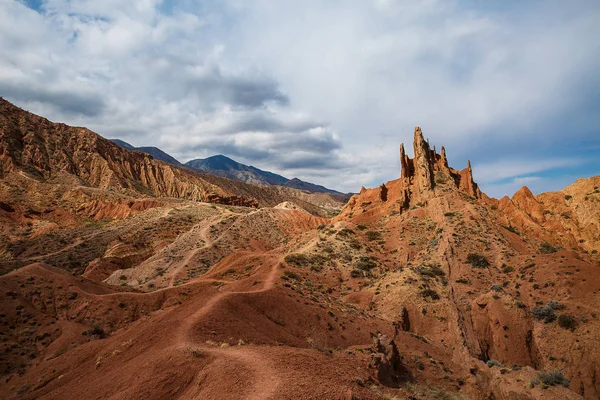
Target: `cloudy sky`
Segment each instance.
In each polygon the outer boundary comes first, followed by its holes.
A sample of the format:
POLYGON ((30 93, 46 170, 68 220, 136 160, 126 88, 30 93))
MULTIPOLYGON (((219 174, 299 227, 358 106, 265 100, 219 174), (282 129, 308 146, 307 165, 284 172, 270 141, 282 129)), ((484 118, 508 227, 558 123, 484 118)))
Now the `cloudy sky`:
POLYGON ((136 146, 155 145, 183 161, 222 153, 244 163, 344 191, 358 191, 362 185, 371 187, 399 176, 398 144, 412 142, 413 127, 419 124, 433 145, 446 147, 452 167, 463 169, 470 158, 476 179, 485 192, 498 198, 527 184, 534 192, 559 189, 581 176, 600 175, 600 2, 569 0, 428 0, 416 1, 374 0, 370 1, 314 0, 102 0, 0 0, 0 96, 52 120, 87 127, 108 138, 120 138, 136 146))

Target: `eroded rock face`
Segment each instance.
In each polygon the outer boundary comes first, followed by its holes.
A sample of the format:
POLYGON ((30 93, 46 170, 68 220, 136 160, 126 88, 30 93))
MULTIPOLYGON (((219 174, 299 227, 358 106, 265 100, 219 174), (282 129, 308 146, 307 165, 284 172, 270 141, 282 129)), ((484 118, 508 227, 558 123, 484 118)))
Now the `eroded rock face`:
POLYGON ((401 178, 405 187, 409 187, 410 199, 406 198, 407 194, 403 192, 402 203, 410 203, 410 200, 426 200, 432 196, 438 186, 453 185, 460 190, 475 198, 481 198, 481 193, 477 185, 473 179, 471 166, 469 160, 467 168, 461 171, 457 171, 449 167, 446 154, 446 149, 442 147, 441 154, 437 154, 435 147, 431 149, 429 142, 425 140, 422 131, 420 127, 415 127, 413 147, 414 149, 414 159, 410 159, 405 153, 403 143, 400 147, 401 178))
POLYGON ((484 196, 474 181, 470 161, 467 162, 467 167, 459 172, 449 166, 445 147, 441 146, 441 154, 438 154, 435 147, 431 148, 430 144, 424 137, 420 127, 415 127, 413 146, 415 158, 410 158, 406 153, 404 143, 399 146, 399 154, 401 170, 399 179, 388 182, 377 188, 369 189, 362 187, 359 194, 353 196, 344 208, 342 214, 365 213, 370 206, 382 213, 382 208, 376 205, 387 202, 388 211, 397 212, 403 212, 413 207, 420 207, 432 199, 451 191, 459 191, 475 199, 482 199, 484 196))
POLYGON ((371 334, 373 343, 372 348, 372 357, 370 367, 374 372, 374 379, 385 386, 394 387, 398 387, 400 383, 405 382, 411 379, 410 373, 402 363, 402 359, 394 340, 378 332, 377 334, 371 334))
POLYGON ((141 196, 170 197, 241 206, 258 207, 258 201, 253 198, 244 197, 231 193, 204 179, 198 174, 155 160, 145 153, 128 151, 87 129, 54 123, 46 119, 27 112, 13 105, 4 99, 0 99, 0 179, 10 173, 21 171, 43 180, 54 179, 58 174, 65 173, 74 175, 87 185, 117 192, 136 197, 141 196))

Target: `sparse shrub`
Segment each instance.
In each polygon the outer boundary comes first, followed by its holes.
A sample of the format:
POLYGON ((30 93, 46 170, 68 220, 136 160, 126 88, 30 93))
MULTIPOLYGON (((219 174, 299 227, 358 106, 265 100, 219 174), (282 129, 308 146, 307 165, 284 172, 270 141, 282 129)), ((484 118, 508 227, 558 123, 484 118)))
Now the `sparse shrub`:
POLYGON ((304 266, 310 264, 311 260, 308 256, 304 254, 293 253, 286 256, 285 256, 284 260, 286 263, 298 266, 304 266))
POLYGON ((565 387, 570 387, 570 381, 563 375, 561 371, 555 370, 548 373, 544 372, 539 373, 537 377, 539 381, 546 385, 551 386, 556 386, 561 385, 565 387))
POLYGON ((357 225, 357 229, 361 230, 362 231, 363 231, 367 229, 367 226, 360 224, 361 225, 357 225))
POLYGON ((566 195, 565 194, 564 199, 568 201, 568 200, 572 199, 572 196, 570 195, 566 195))
POLYGON ((302 279, 295 273, 291 271, 287 270, 285 270, 283 276, 289 279, 300 280, 302 279))
POLYGON ((324 268, 320 265, 311 265, 311 268, 310 266, 311 271, 317 272, 321 272, 323 269, 324 268))
POLYGON ((493 366, 503 367, 503 364, 498 361, 494 359, 489 359, 486 363, 489 368, 495 367, 493 366))
POLYGON ((503 288, 502 286, 498 284, 493 284, 495 285, 492 285, 491 289, 495 291, 496 292, 500 292, 504 289, 503 288))
POLYGON ((104 338, 106 334, 102 327, 99 325, 95 323, 92 325, 92 329, 89 332, 90 335, 97 339, 99 339, 104 338))
POLYGON ((572 331, 575 330, 578 324, 577 320, 573 317, 567 314, 560 314, 558 317, 558 325, 561 327, 572 331))
POLYGON ((436 276, 445 276, 446 274, 440 267, 439 265, 430 265, 429 268, 436 276))
POLYGON ((351 235, 355 235, 355 233, 353 230, 346 228, 344 228, 340 230, 337 235, 340 236, 346 236, 346 237, 351 235))
POLYGON ((514 271, 514 267, 506 265, 503 265, 502 268, 502 272, 505 273, 509 273, 514 271))
POLYGON ((423 276, 427 276, 432 277, 440 276, 442 277, 446 275, 444 271, 437 265, 433 264, 434 265, 422 265, 418 266, 415 268, 416 272, 423 276))
POLYGON ((432 300, 439 300, 440 298, 439 294, 435 291, 431 289, 423 289, 420 293, 421 296, 425 298, 429 298, 432 300))
POLYGON ((435 274, 426 267, 424 266, 417 266, 415 269, 415 270, 419 275, 424 276, 435 277, 435 274))
POLYGON ((559 249, 559 248, 547 242, 543 242, 539 249, 540 253, 545 254, 549 254, 557 252, 559 249))
POLYGON ((119 279, 121 280, 125 280, 128 278, 124 275, 120 275, 119 279))
POLYGON ((553 300, 545 306, 537 306, 533 309, 532 314, 536 319, 545 321, 543 323, 548 323, 552 322, 556 319, 555 310, 564 308, 564 306, 553 300))
POLYGON ((355 269, 351 271, 351 277, 354 278, 358 278, 363 277, 363 272, 359 270, 355 269))
POLYGON ((359 259, 356 263, 356 269, 366 271, 370 270, 376 267, 377 267, 377 265, 373 259, 373 257, 364 257, 364 256, 359 258, 359 259))
POLYGON ((490 264, 486 257, 483 256, 478 254, 472 253, 471 253, 467 255, 467 257, 466 262, 470 264, 475 268, 487 268, 490 264))
POLYGON ((369 241, 374 241, 383 239, 380 232, 372 231, 367 231, 365 235, 369 241))
POLYGON ((357 250, 361 248, 362 246, 358 240, 354 239, 353 239, 349 241, 348 244, 350 247, 357 250))
POLYGON ((465 284, 469 284, 470 283, 468 279, 464 278, 460 278, 455 281, 457 283, 465 284))

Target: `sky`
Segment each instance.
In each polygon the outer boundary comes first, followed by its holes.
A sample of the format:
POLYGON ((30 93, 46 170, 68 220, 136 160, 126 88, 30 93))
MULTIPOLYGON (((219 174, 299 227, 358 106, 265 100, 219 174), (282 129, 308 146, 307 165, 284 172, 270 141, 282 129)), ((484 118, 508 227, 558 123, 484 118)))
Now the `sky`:
POLYGON ((462 170, 470 159, 475 179, 486 194, 495 197, 510 196, 525 184, 535 193, 560 189, 579 178, 600 174, 600 1, 577 0, 421 0, 355 0, 128 0, 0 0, 0 95, 23 108, 56 121, 89 128, 106 138, 119 138, 137 146, 157 146, 183 162, 221 153, 245 164, 351 193, 399 177, 398 144, 405 143, 411 155, 414 126, 420 126, 432 145, 445 146, 451 167, 462 170))

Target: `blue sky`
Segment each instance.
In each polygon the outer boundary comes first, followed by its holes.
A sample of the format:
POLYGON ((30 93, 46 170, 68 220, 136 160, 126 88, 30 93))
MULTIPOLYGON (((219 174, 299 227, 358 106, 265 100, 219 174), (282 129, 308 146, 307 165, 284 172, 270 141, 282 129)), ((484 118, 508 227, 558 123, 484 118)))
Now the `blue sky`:
POLYGON ((88 127, 108 138, 118 137, 135 145, 157 145, 183 162, 220 153, 257 167, 345 191, 356 191, 362 186, 375 186, 399 176, 398 146, 402 141, 410 146, 414 125, 420 125, 432 144, 445 146, 452 166, 460 170, 471 159, 476 180, 485 192, 494 197, 510 195, 524 184, 536 192, 560 189, 580 177, 600 174, 600 23, 600 2, 592 1, 533 0, 529 1, 438 0, 408 1, 383 0, 363 1, 321 0, 299 1, 254 0, 192 1, 135 0, 131 1, 1 0, 0 13, 0 94, 18 105, 56 121, 88 127))

